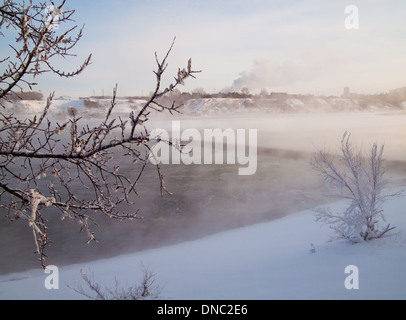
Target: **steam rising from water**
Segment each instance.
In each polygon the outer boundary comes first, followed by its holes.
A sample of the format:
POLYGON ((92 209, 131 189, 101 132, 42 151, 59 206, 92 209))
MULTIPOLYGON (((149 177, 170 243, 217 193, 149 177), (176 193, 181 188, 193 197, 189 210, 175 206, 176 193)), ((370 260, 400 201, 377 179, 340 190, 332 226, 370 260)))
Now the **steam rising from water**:
MULTIPOLYGON (((95 227, 98 244, 86 245, 86 235, 78 233, 79 225, 68 221, 61 222, 56 211, 46 215, 52 222, 49 232, 54 243, 49 252, 49 264, 61 265, 102 258, 157 247, 188 240, 229 229, 267 221, 313 207, 321 203, 336 201, 327 196, 319 177, 311 170, 309 163, 313 153, 317 148, 326 147, 334 153, 345 129, 353 133, 354 141, 366 149, 372 142, 385 143, 385 154, 391 186, 406 185, 406 114, 337 113, 333 114, 254 114, 206 117, 181 117, 181 130, 193 127, 197 130, 212 129, 258 129, 258 170, 254 176, 238 176, 238 165, 163 165, 162 171, 166 178, 166 185, 173 195, 160 196, 159 182, 154 166, 149 167, 139 185, 138 191, 143 200, 136 199, 136 208, 127 208, 132 211, 139 208, 141 220, 123 223, 112 221, 103 217, 95 217, 101 227, 95 227)), ((30 268, 38 268, 31 233, 23 220, 12 223, 5 221, 3 211, 0 219, 0 241, 2 245, 0 251, 0 273, 19 271, 30 268)), ((122 170, 129 176, 137 174, 130 159, 116 157, 115 161, 119 161, 122 170)), ((170 129, 174 118, 169 117, 151 121, 149 129, 157 128, 170 129)), ((77 192, 86 192, 80 188, 77 192)))

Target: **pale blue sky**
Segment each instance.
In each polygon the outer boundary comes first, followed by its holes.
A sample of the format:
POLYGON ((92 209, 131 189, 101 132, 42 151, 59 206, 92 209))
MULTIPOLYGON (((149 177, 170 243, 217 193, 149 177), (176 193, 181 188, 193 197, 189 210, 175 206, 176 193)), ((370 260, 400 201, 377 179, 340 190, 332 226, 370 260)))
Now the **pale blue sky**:
POLYGON ((288 1, 260 0, 216 0, 159 0, 127 1, 68 0, 65 6, 76 10, 75 18, 79 25, 86 24, 83 38, 75 50, 79 59, 70 59, 60 65, 77 64, 89 53, 93 53, 93 64, 79 77, 67 81, 51 75, 40 78, 40 87, 45 93, 55 89, 57 95, 92 95, 94 90, 98 94, 111 92, 115 84, 119 83, 119 93, 123 95, 136 95, 151 92, 155 80, 152 71, 155 67, 154 51, 162 58, 175 35, 177 40, 169 62, 167 80, 172 80, 178 67, 186 67, 187 60, 192 56, 195 68, 203 71, 196 80, 189 81, 183 90, 191 90, 202 86, 208 93, 229 88, 238 90, 242 86, 248 86, 254 92, 264 88, 270 91, 285 91, 293 93, 331 94, 340 95, 345 86, 350 86, 353 91, 365 93, 378 93, 406 85, 406 0, 323 1, 319 0, 288 1), (346 17, 344 10, 350 4, 359 7, 359 30, 347 30, 344 25, 346 17))

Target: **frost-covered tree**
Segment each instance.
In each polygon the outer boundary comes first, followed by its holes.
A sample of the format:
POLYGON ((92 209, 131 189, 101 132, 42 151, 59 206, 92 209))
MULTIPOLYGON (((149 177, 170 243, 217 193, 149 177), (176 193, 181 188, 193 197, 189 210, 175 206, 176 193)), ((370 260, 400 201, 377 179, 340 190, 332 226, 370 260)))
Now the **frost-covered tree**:
POLYGON ((24 1, 4 0, 0 7, 0 37, 11 37, 15 34, 15 43, 9 43, 10 55, 2 53, 6 56, 0 57, 0 98, 7 98, 11 93, 18 96, 25 86, 31 89, 35 84, 35 78, 43 73, 52 72, 62 77, 71 78, 81 73, 90 64, 91 55, 74 71, 60 71, 54 66, 58 58, 67 58, 73 55, 72 50, 83 36, 83 28, 77 30, 78 26, 71 23, 75 10, 64 10, 66 0, 62 1, 60 5, 56 5, 53 1, 45 2, 28 0, 24 1))
POLYGON ((312 166, 323 177, 323 181, 329 185, 335 187, 339 192, 338 196, 349 201, 349 205, 344 211, 336 212, 328 208, 320 208, 316 209, 316 216, 317 220, 329 224, 339 237, 347 239, 354 243, 379 238, 395 228, 387 224, 383 212, 383 205, 386 200, 400 194, 387 194, 384 189, 386 182, 384 175, 385 172, 383 154, 384 150, 384 145, 378 146, 375 142, 372 146, 370 151, 366 154, 362 149, 358 149, 351 143, 351 134, 345 132, 341 142, 340 154, 337 158, 327 153, 326 150, 321 150, 316 153, 312 161, 312 166))
MULTIPOLYGON (((4 102, 0 107, 0 208, 5 210, 8 219, 12 221, 21 220, 27 222, 33 234, 37 252, 44 268, 45 250, 50 242, 47 231, 50 226, 46 214, 58 212, 61 218, 78 221, 81 229, 86 231, 89 237, 89 242, 96 239, 91 227, 91 222, 96 223, 93 213, 99 213, 114 219, 122 220, 136 218, 137 210, 130 212, 119 212, 120 204, 132 204, 138 196, 137 187, 150 155, 150 135, 144 124, 149 118, 152 111, 176 113, 181 106, 174 103, 167 105, 162 104, 159 99, 175 89, 199 71, 193 71, 191 58, 188 62, 186 68, 180 69, 171 84, 165 88, 161 88, 161 80, 167 68, 167 61, 175 40, 161 61, 155 53, 157 68, 154 72, 156 77, 156 86, 150 97, 139 111, 129 114, 128 119, 116 118, 112 114, 116 105, 117 86, 113 91, 111 104, 99 124, 88 125, 74 112, 70 112, 70 118, 63 123, 53 123, 48 116, 54 96, 50 95, 42 113, 30 119, 22 119, 15 115, 13 108, 6 107, 4 102), (137 174, 130 176, 120 168, 118 159, 130 157, 137 174)), ((90 55, 75 72, 66 72, 55 69, 52 64, 53 58, 68 57, 82 35, 82 29, 74 38, 71 34, 77 26, 69 27, 64 33, 61 28, 54 28, 57 19, 58 24, 69 23, 74 11, 64 11, 65 0, 58 6, 53 3, 5 0, 0 6, 0 37, 4 28, 16 31, 16 42, 10 45, 16 57, 0 57, 0 65, 3 69, 0 79, 0 103, 7 100, 8 95, 15 94, 26 85, 30 88, 34 85, 31 78, 48 71, 64 77, 72 77, 82 72, 90 62, 90 55)), ((156 165, 162 194, 166 190, 159 165, 156 165)))

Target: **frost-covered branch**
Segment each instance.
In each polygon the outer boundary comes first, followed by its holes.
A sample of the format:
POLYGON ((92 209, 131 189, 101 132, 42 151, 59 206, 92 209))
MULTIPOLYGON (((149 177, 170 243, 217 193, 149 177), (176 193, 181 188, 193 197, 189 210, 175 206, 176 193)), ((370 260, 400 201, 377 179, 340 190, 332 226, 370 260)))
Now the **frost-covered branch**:
MULTIPOLYGON (((26 86, 30 89, 35 85, 34 78, 46 72, 52 72, 62 77, 73 77, 81 73, 91 62, 91 55, 74 71, 69 72, 58 70, 54 65, 54 58, 66 58, 73 55, 71 52, 83 35, 83 28, 79 29, 76 34, 77 26, 68 27, 67 31, 62 31, 62 27, 72 21, 73 10, 64 10, 65 0, 58 5, 53 2, 25 1, 4 0, 0 7, 0 30, 7 28, 11 32, 15 32, 15 44, 9 44, 11 55, 6 57, 0 57, 0 64, 2 68, 0 72, 0 99, 4 98, 13 93, 17 95, 26 86)), ((4 34, 0 32, 0 36, 4 36, 4 34)))
MULTIPOLYGON (((49 119, 48 114, 55 95, 51 94, 41 115, 29 119, 21 120, 12 113, 0 112, 0 208, 6 209, 10 220, 25 218, 32 229, 36 246, 42 264, 44 267, 45 250, 49 242, 47 234, 48 224, 44 214, 49 208, 58 209, 62 219, 78 220, 81 229, 87 233, 89 242, 96 240, 91 224, 98 225, 92 213, 98 213, 117 220, 137 219, 138 209, 128 212, 128 208, 134 208, 135 200, 139 199, 138 184, 147 165, 151 152, 151 146, 154 142, 144 124, 150 118, 151 112, 177 112, 180 106, 173 103, 167 106, 160 103, 158 99, 175 88, 185 80, 200 71, 192 71, 191 59, 185 72, 166 88, 161 89, 161 81, 166 68, 168 58, 174 44, 173 43, 162 61, 157 60, 157 83, 155 91, 138 113, 131 112, 127 119, 113 117, 118 87, 114 88, 111 104, 103 120, 92 126, 83 122, 74 112, 69 119, 62 123, 52 123, 49 119), (131 158, 133 174, 129 175, 127 171, 120 168, 116 154, 120 154, 120 158, 131 158), (122 212, 119 208, 121 204, 125 204, 126 212, 122 212)), ((161 193, 167 192, 160 166, 156 166, 161 193)))

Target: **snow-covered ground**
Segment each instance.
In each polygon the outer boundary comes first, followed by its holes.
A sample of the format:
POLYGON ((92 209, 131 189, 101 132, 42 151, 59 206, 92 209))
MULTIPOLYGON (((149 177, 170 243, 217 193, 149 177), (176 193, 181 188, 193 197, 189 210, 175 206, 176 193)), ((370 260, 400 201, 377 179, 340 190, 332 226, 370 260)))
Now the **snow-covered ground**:
MULTIPOLYGON (((303 299, 406 299, 406 290, 406 197, 392 199, 385 204, 386 220, 397 228, 382 239, 353 245, 341 240, 332 240, 332 231, 327 227, 315 222, 313 211, 305 211, 267 223, 263 223, 214 235, 200 239, 171 246, 78 265, 59 268, 59 290, 47 290, 44 283, 49 274, 45 274, 42 270, 34 270, 0 277, 0 299, 81 299, 85 298, 69 288, 82 281, 81 270, 88 274, 94 273, 94 280, 104 286, 113 287, 115 277, 122 287, 131 286, 142 275, 140 269, 142 264, 156 274, 156 282, 161 288, 160 299, 182 299, 186 300, 205 299, 215 300, 232 299, 242 300, 303 299), (359 289, 349 290, 344 286, 346 278, 355 274, 345 274, 345 268, 350 265, 358 267, 359 275, 359 289)), ((331 205, 337 208, 344 206, 343 201, 331 205)))

